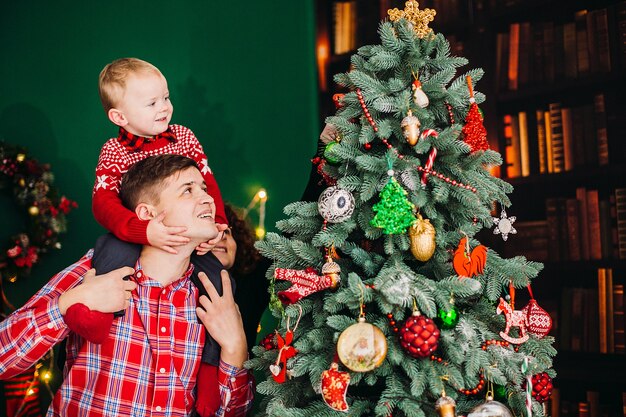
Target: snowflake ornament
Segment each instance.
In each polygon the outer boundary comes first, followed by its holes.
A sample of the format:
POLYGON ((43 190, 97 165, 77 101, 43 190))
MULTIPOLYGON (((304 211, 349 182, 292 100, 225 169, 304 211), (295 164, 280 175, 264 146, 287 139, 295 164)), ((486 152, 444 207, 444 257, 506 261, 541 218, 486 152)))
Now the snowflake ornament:
POLYGON ((517 232, 513 225, 516 220, 516 216, 507 217, 506 211, 503 206, 501 213, 500 218, 492 217, 495 227, 493 234, 501 234, 504 241, 507 241, 509 234, 516 234, 517 232))

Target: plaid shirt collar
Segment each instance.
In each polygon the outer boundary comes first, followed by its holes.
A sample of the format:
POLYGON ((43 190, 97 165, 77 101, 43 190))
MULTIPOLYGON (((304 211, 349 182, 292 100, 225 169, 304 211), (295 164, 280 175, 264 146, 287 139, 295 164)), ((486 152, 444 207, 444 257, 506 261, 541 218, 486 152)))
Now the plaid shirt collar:
POLYGON ((125 130, 124 128, 120 127, 119 131, 118 140, 128 151, 133 152, 139 151, 145 143, 151 143, 156 141, 160 139, 166 139, 172 142, 176 142, 177 140, 176 136, 170 127, 164 132, 157 135, 153 137, 146 137, 135 135, 125 130))

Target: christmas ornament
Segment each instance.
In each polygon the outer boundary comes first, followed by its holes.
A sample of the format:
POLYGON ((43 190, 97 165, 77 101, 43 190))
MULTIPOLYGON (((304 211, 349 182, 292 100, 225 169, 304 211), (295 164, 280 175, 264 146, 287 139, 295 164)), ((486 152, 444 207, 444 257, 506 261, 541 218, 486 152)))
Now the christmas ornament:
POLYGON ((398 234, 406 232, 406 229, 412 225, 416 219, 413 213, 415 207, 406 197, 407 193, 393 176, 394 172, 391 168, 388 172, 390 178, 388 182, 380 193, 380 201, 373 206, 373 209, 376 214, 370 223, 372 226, 382 228, 384 234, 398 234))
POLYGON ((38 215, 40 212, 39 208, 36 206, 30 206, 28 210, 29 214, 34 217, 38 215))
POLYGON ((274 274, 275 279, 289 281, 294 284, 286 290, 281 291, 277 294, 280 300, 287 305, 294 303, 307 296, 322 290, 336 287, 338 282, 335 281, 336 277, 322 275, 318 275, 314 268, 309 268, 303 270, 299 270, 280 268, 276 268, 274 274))
POLYGON ((299 311, 299 315, 293 330, 290 330, 290 316, 287 316, 287 320, 285 336, 284 338, 276 331, 277 346, 279 350, 275 364, 270 365, 269 369, 274 380, 278 383, 284 383, 287 376, 291 377, 291 373, 287 368, 287 361, 295 356, 298 351, 290 344, 293 342, 294 334, 298 326, 302 313, 302 307, 298 305, 299 311))
MULTIPOLYGON (((328 175, 324 170, 324 168, 327 162, 325 159, 318 156, 310 160, 315 165, 317 165, 316 170, 323 180, 326 185, 331 186, 336 186, 337 180, 328 175)), ((321 180, 319 183, 321 184, 321 180)))
POLYGON ((529 367, 528 369, 529 363, 528 358, 529 357, 525 356, 521 366, 521 373, 527 377, 524 384, 525 386, 526 397, 525 398, 525 404, 527 417, 532 417, 532 379, 529 373, 529 367))
POLYGON ((470 413, 468 413, 467 417, 513 417, 513 415, 507 407, 503 404, 497 401, 493 400, 493 397, 487 395, 485 402, 472 409, 470 413))
POLYGON ((436 231, 428 219, 424 220, 418 212, 416 221, 413 224, 409 229, 410 245, 411 252, 416 259, 423 262, 428 261, 432 256, 436 248, 435 239, 436 231))
POLYGON ((270 350, 277 349, 277 347, 275 339, 275 333, 269 333, 263 338, 259 344, 261 346, 266 350, 270 350))
MULTIPOLYGON (((435 158, 437 158, 437 149, 433 146, 430 150, 430 152, 426 161, 426 165, 422 173, 422 187, 426 187, 426 183, 428 182, 428 175, 430 174, 437 175, 432 169, 435 162, 435 158)), ((449 182, 451 180, 448 178, 446 178, 446 182, 449 182)), ((439 173, 439 178, 443 177, 443 175, 439 173)))
POLYGON ((485 246, 481 245, 476 246, 470 253, 469 245, 467 235, 460 240, 460 241, 454 253, 453 260, 453 266, 457 274, 461 277, 471 277, 483 273, 487 257, 487 249, 485 246))
POLYGON ((327 144, 326 144, 323 155, 327 162, 333 165, 335 165, 339 163, 339 159, 332 154, 332 149, 340 143, 336 141, 332 141, 327 144))
POLYGON ((344 106, 342 101, 345 95, 346 94, 339 93, 337 93, 332 96, 332 99, 336 108, 337 109, 341 108, 344 106))
POLYGON ((331 284, 330 289, 336 289, 340 282, 340 274, 341 270, 338 264, 334 262, 331 255, 330 256, 330 250, 327 255, 327 259, 322 268, 322 273, 326 278, 330 279, 331 284))
POLYGON ((435 10, 427 8, 423 10, 418 10, 419 3, 415 0, 410 0, 405 3, 404 11, 396 8, 387 11, 391 21, 395 22, 401 19, 405 19, 410 25, 416 34, 418 38, 433 37, 433 30, 428 27, 429 22, 433 21, 436 14, 435 10))
POLYGON ((435 403, 435 409, 439 416, 440 417, 456 417, 456 404, 455 400, 450 397, 446 396, 445 390, 439 399, 435 403))
POLYGON ((456 308, 452 303, 450 310, 438 309, 438 316, 439 326, 443 329, 451 329, 455 327, 458 322, 459 318, 458 310, 456 308))
POLYGON ((401 122, 401 126, 403 133, 403 135, 410 146, 416 145, 418 141, 420 132, 419 131, 421 124, 418 118, 412 114, 412 112, 409 108, 407 115, 401 122))
POLYGON ((426 108, 429 104, 429 100, 426 94, 423 92, 421 82, 417 79, 415 79, 412 84, 413 96, 413 100, 415 104, 422 108, 426 108))
MULTIPOLYGON (((552 393, 553 387, 552 378, 545 372, 543 372, 532 376, 531 382, 532 384, 532 396, 537 402, 544 403, 550 399, 552 393)), ((526 388, 526 383, 523 387, 526 388)))
POLYGON ((533 296, 532 291, 529 284, 528 288, 531 298, 529 302, 522 310, 523 314, 527 317, 528 323, 528 332, 535 335, 539 338, 542 338, 548 334, 552 327, 552 320, 549 314, 539 306, 533 296))
POLYGON ((346 400, 346 395, 350 380, 350 376, 349 372, 338 371, 338 363, 333 362, 329 370, 322 371, 321 382, 321 391, 324 402, 331 408, 335 410, 344 412, 348 410, 349 407, 346 400))
POLYGON ((471 78, 469 75, 466 78, 470 94, 470 107, 465 120, 465 124, 462 129, 462 133, 464 137, 464 142, 468 144, 472 153, 481 150, 485 150, 489 149, 489 144, 487 140, 487 133, 483 123, 483 119, 479 112, 478 106, 475 101, 471 78))
POLYGON ((505 386, 504 385, 494 384, 493 387, 494 399, 501 402, 507 400, 507 390, 505 386))
POLYGON ((514 344, 520 344, 528 340, 529 337, 526 333, 526 327, 528 323, 527 317, 522 310, 515 310, 501 297, 498 306, 496 310, 497 314, 504 313, 506 321, 506 326, 505 330, 500 332, 500 336, 507 341, 514 344), (519 331, 519 337, 510 336, 509 333, 512 327, 518 327, 519 331))
POLYGON ((350 218, 355 208, 355 199, 349 191, 333 186, 323 191, 318 200, 318 210, 321 216, 330 223, 340 223, 350 218))
POLYGON ((507 217, 506 209, 503 207, 499 218, 495 217, 492 217, 495 227, 493 234, 501 234, 504 241, 507 241, 509 234, 516 234, 517 232, 513 225, 516 220, 516 216, 507 217))
POLYGON ((414 309, 412 316, 407 319, 399 331, 400 343, 404 350, 411 356, 417 358, 424 358, 429 356, 437 349, 440 332, 433 320, 420 314, 418 310, 414 309))
POLYGON ((337 352, 340 360, 346 367, 355 372, 367 372, 376 368, 381 365, 386 356, 387 350, 387 343, 384 335, 379 328, 365 321, 365 317, 361 316, 356 323, 348 327, 341 333, 337 342, 337 352))

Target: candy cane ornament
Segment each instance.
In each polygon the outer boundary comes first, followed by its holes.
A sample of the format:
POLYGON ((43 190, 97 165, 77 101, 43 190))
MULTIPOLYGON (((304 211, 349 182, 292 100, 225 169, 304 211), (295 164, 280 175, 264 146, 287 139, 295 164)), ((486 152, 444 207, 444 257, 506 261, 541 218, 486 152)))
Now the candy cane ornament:
MULTIPOLYGON (((422 175, 421 180, 422 186, 426 186, 427 182, 427 178, 429 173, 432 169, 432 167, 436 158, 437 153, 437 149, 434 147, 432 147, 427 160, 424 170, 422 171, 422 175)), ((420 140, 426 140, 426 138, 431 137, 435 138, 438 137, 438 132, 433 129, 425 129, 420 136, 420 140)))

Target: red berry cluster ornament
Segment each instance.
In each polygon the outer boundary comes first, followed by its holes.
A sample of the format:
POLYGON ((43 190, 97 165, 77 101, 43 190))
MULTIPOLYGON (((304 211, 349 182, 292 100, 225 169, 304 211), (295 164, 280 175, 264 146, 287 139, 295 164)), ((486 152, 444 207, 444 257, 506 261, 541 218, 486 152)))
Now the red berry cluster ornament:
POLYGON ((543 372, 532 376, 532 395, 535 400, 541 403, 546 402, 550 397, 552 393, 553 387, 552 378, 545 372, 543 372))
POLYGON ((264 349, 268 350, 272 350, 277 349, 277 346, 275 340, 275 333, 274 332, 268 334, 263 338, 259 344, 260 346, 264 347, 264 349))
POLYGON ((424 358, 428 357, 437 349, 440 332, 433 320, 425 316, 421 315, 415 310, 410 318, 408 318, 404 324, 399 330, 400 343, 404 350, 411 356, 417 358, 424 358))

